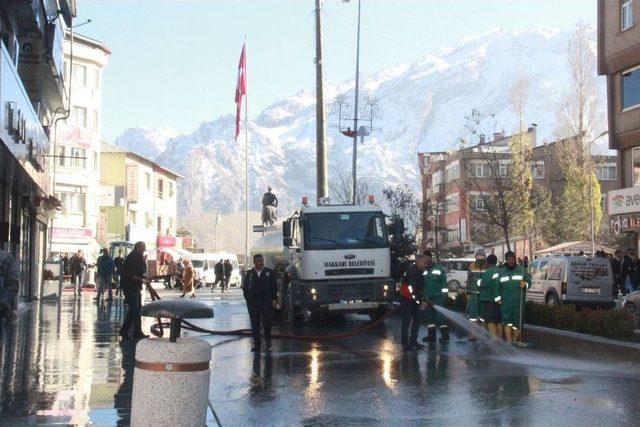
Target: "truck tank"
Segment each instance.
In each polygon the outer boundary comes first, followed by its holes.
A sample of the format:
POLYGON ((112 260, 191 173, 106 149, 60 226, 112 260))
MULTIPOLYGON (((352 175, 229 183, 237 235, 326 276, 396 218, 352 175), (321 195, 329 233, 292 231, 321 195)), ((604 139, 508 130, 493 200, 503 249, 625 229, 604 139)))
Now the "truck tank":
POLYGON ((264 257, 266 267, 273 269, 278 265, 286 261, 284 251, 282 231, 282 227, 277 227, 260 238, 256 240, 250 250, 250 255, 251 259, 248 264, 252 266, 252 262, 254 254, 262 254, 264 257))

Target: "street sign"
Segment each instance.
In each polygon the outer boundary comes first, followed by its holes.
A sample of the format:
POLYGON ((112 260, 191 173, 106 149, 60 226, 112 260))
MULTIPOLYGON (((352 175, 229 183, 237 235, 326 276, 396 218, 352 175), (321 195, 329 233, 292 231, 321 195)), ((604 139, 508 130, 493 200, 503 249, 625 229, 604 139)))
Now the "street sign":
POLYGON ((633 213, 640 212, 640 187, 631 187, 618 190, 608 191, 608 199, 609 215, 613 215, 633 213))

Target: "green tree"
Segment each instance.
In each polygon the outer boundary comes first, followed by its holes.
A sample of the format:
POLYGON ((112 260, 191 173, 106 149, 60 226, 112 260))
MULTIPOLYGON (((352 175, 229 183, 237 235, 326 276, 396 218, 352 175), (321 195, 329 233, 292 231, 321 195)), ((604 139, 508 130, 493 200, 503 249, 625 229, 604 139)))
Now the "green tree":
POLYGON ((534 184, 532 188, 531 197, 531 204, 533 208, 533 236, 536 248, 539 248, 559 243, 556 235, 555 220, 555 209, 552 200, 551 192, 546 188, 538 184, 534 184))
POLYGON ((393 187, 388 187, 383 190, 383 195, 391 213, 388 225, 388 231, 391 238, 391 275, 398 282, 412 261, 412 257, 417 252, 416 231, 416 222, 419 217, 419 202, 413 191, 406 184, 393 187))
POLYGON ((590 240, 590 233, 591 221, 589 199, 593 205, 594 227, 597 236, 602 222, 603 213, 600 203, 600 185, 594 173, 586 170, 584 166, 576 164, 566 164, 564 168, 564 189, 561 201, 558 205, 556 217, 556 233, 560 241, 590 240))

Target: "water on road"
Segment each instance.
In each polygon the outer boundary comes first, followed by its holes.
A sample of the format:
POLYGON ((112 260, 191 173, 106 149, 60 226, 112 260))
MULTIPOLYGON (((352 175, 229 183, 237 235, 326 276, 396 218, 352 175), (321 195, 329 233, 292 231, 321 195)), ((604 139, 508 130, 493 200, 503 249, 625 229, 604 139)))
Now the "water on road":
MULTIPOLYGON (((272 353, 255 355, 250 352, 251 340, 226 337, 203 337, 212 344, 211 384, 209 397, 223 425, 454 425, 640 425, 640 367, 601 359, 598 355, 563 354, 551 348, 513 348, 490 342, 472 342, 453 334, 451 343, 432 345, 423 350, 403 354, 399 345, 399 318, 391 317, 383 324, 357 337, 329 342, 275 341, 272 353)), ((0 356, 0 425, 128 425, 136 346, 129 342, 120 343, 117 333, 125 309, 119 299, 108 305, 94 303, 90 294, 79 298, 65 293, 62 302, 35 304, 21 316, 19 328, 2 330, 0 356)), ((237 291, 223 295, 202 292, 198 297, 214 307, 216 318, 193 322, 199 325, 222 330, 248 327, 248 316, 241 296, 237 291)), ((351 315, 340 318, 314 319, 296 327, 276 327, 274 331, 310 335, 341 333, 364 325, 368 320, 364 316, 351 315)), ((208 425, 214 425, 213 415, 208 414, 208 425)), ((165 292, 162 298, 177 297, 165 292)), ((149 318, 145 323, 146 331, 151 322, 149 318)))

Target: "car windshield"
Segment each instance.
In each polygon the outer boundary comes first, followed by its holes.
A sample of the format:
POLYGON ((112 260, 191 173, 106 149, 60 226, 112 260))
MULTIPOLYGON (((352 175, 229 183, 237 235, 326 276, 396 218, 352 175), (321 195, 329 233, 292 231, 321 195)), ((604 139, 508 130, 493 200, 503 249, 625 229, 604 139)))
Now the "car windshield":
POLYGON ((351 212, 347 213, 317 213, 305 215, 304 225, 305 235, 305 249, 352 249, 388 247, 388 239, 383 214, 379 212, 351 212))
POLYGON ((204 265, 204 261, 202 260, 193 260, 191 261, 194 268, 203 268, 204 265))

